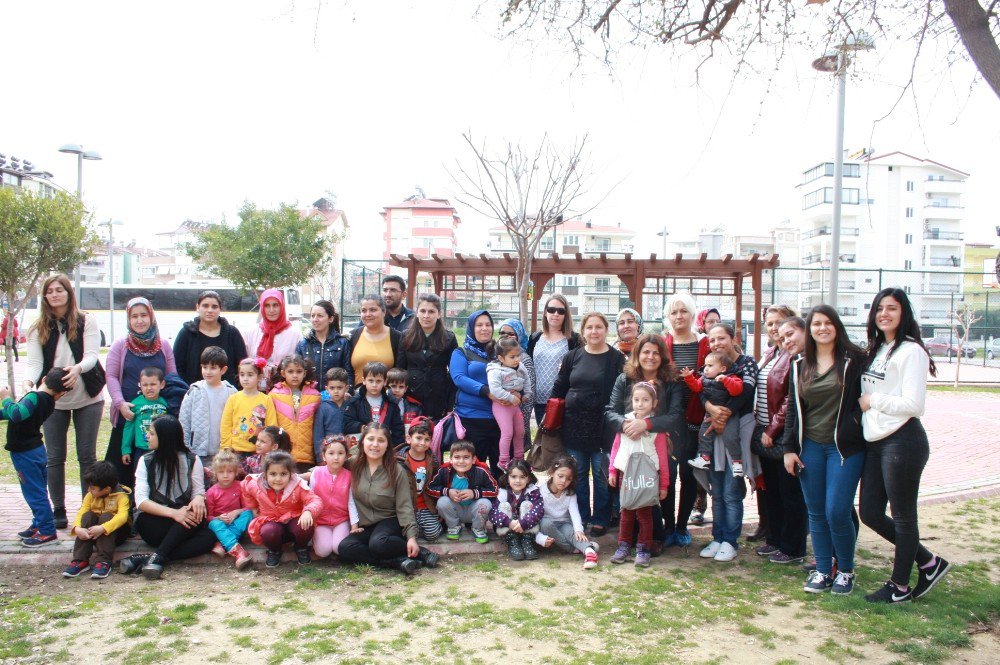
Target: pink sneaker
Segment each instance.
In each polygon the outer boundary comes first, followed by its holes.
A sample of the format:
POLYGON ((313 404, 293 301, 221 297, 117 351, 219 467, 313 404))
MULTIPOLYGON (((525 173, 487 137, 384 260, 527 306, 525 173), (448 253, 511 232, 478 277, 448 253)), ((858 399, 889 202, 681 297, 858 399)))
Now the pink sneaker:
POLYGON ((583 566, 584 569, 592 569, 597 567, 598 563, 598 555, 596 551, 592 548, 588 548, 585 554, 585 560, 583 566))

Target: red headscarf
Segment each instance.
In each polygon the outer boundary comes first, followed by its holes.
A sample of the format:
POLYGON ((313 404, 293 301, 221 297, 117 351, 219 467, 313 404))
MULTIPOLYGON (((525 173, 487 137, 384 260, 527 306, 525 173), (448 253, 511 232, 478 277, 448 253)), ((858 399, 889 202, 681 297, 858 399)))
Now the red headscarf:
POLYGON ((283 293, 278 289, 272 288, 262 292, 259 302, 261 320, 259 326, 263 334, 255 355, 269 359, 274 349, 274 339, 281 332, 292 325, 287 318, 283 293), (276 299, 280 306, 279 317, 274 321, 269 321, 265 314, 264 305, 268 299, 276 299))

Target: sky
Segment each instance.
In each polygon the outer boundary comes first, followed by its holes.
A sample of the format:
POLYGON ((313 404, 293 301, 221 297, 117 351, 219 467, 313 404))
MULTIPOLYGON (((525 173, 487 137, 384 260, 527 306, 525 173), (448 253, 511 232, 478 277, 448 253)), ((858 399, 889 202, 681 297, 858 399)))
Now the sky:
MULTIPOLYGON (((611 72, 596 60, 577 61, 564 45, 502 39, 493 1, 264 0, 154 3, 33 0, 6 4, 0 18, 0 40, 7 55, 0 85, 6 102, 0 121, 0 153, 30 159, 71 191, 76 185, 76 159, 56 151, 65 142, 100 151, 103 161, 84 163, 84 199, 97 221, 122 220, 115 237, 151 245, 153 233, 174 228, 186 219, 233 222, 243 200, 270 207, 284 201, 304 206, 331 191, 352 225, 346 252, 351 259, 377 258, 382 208, 423 189, 429 196, 451 198, 461 214, 460 248, 479 250, 490 222, 456 201, 457 188, 448 171, 472 156, 460 137, 466 131, 494 146, 506 141, 531 145, 546 133, 561 146, 587 133, 595 185, 585 208, 602 199, 588 219, 638 230, 638 240, 658 243, 654 233, 666 225, 673 239, 691 237, 699 228, 724 226, 732 232, 758 233, 796 215, 802 194, 795 187, 805 169, 832 158, 835 115, 833 78, 810 69, 815 53, 790 51, 775 69, 770 88, 753 72, 733 79, 730 60, 718 56, 694 77, 694 61, 657 47, 622 51, 611 72)), ((967 241, 993 242, 1000 208, 999 101, 981 81, 970 88, 971 64, 919 75, 914 95, 893 106, 910 65, 901 44, 876 44, 876 50, 858 56, 848 82, 845 145, 851 150, 871 146, 877 154, 899 150, 971 173, 965 197, 967 241)))

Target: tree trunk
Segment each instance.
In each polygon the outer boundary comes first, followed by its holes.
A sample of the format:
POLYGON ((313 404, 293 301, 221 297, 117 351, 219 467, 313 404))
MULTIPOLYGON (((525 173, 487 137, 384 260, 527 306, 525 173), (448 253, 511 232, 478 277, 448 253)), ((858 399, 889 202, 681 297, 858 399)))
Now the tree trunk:
POLYGON ((7 383, 11 392, 11 399, 17 401, 17 389, 15 385, 13 359, 11 339, 13 339, 14 315, 10 307, 8 308, 7 319, 7 332, 3 339, 5 359, 7 367, 7 383))
POLYGON ((1000 98, 1000 48, 990 29, 990 19, 985 10, 977 0, 943 0, 946 10, 953 23, 960 38, 970 56, 983 78, 991 87, 996 95, 1000 98))
MULTIPOLYGON (((529 255, 527 256, 519 256, 518 261, 518 273, 517 277, 518 293, 518 301, 519 320, 524 324, 528 317, 527 296, 529 283, 531 279, 531 272, 533 261, 533 257, 529 255)), ((530 330, 530 325, 525 327, 530 330)))
POLYGON ((961 344, 959 346, 956 362, 956 368, 954 388, 955 386, 956 390, 959 386, 959 380, 960 372, 962 357, 964 350, 961 344))

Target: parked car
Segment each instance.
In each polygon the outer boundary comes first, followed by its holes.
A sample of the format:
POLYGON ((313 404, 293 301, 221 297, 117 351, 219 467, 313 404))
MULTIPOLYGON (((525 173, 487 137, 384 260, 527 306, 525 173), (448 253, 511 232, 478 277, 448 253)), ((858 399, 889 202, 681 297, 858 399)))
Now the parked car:
POLYGON ((985 351, 987 359, 992 360, 1000 357, 1000 338, 994 338, 987 343, 985 351))
MULTIPOLYGON (((954 340, 947 337, 939 336, 926 341, 925 345, 931 355, 943 355, 949 358, 957 357, 959 352, 959 346, 954 340)), ((970 345, 966 345, 962 350, 963 357, 970 358, 974 358, 976 354, 976 350, 970 345)))

